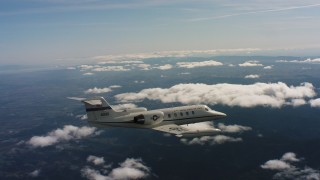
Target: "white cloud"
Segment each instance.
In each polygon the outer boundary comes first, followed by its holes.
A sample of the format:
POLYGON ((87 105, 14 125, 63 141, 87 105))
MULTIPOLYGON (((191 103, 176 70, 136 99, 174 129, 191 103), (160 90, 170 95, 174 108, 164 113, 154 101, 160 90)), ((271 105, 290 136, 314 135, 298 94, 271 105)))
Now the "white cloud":
POLYGON ((90 162, 94 164, 95 165, 103 165, 105 162, 103 157, 98 157, 93 155, 89 155, 87 158, 87 162, 90 162))
POLYGON ((75 70, 77 68, 73 67, 67 67, 68 70, 75 70))
POLYGON ((104 175, 103 175, 97 170, 93 169, 89 167, 85 167, 81 169, 81 172, 82 176, 90 180, 110 180, 112 179, 108 177, 104 175))
POLYGON ((63 141, 68 141, 76 139, 80 139, 93 135, 95 135, 99 132, 96 132, 96 128, 92 127, 82 126, 84 127, 78 127, 71 125, 65 125, 62 130, 59 128, 48 133, 48 135, 44 136, 34 136, 26 143, 34 147, 44 147, 56 144, 63 141))
POLYGON ((88 65, 81 65, 78 67, 82 70, 86 70, 94 68, 94 66, 88 65))
POLYGON ((242 138, 236 138, 223 135, 218 135, 213 137, 213 142, 216 144, 222 144, 228 142, 237 142, 242 141, 242 138))
POLYGON ((167 51, 148 53, 139 53, 133 54, 113 55, 97 56, 93 57, 94 60, 103 61, 115 61, 132 60, 136 61, 137 60, 149 59, 153 58, 172 57, 186 57, 202 55, 209 55, 226 54, 230 54, 242 52, 248 52, 261 51, 261 49, 255 48, 239 48, 237 49, 223 49, 203 50, 199 50, 171 51, 167 51))
POLYGON ((278 60, 275 62, 283 62, 298 63, 320 63, 320 58, 311 59, 309 58, 305 60, 278 60))
POLYGON ((91 75, 94 75, 94 73, 88 72, 86 73, 82 74, 84 75, 89 76, 91 75))
POLYGON ((100 67, 96 67, 93 69, 91 70, 99 72, 104 71, 128 71, 131 69, 128 69, 123 66, 98 66, 100 67))
POLYGON ((288 152, 284 154, 281 158, 281 160, 286 161, 290 161, 295 162, 300 161, 300 160, 296 158, 296 154, 292 152, 288 152))
POLYGON ((320 98, 316 98, 318 99, 313 99, 309 101, 311 107, 320 107, 320 98))
POLYGON ((32 177, 38 177, 41 171, 40 169, 37 169, 35 170, 28 174, 32 177))
POLYGON ((259 78, 260 76, 256 74, 250 74, 252 75, 247 75, 243 78, 256 79, 254 78, 259 78))
POLYGON ((58 138, 54 136, 48 135, 50 136, 34 136, 26 143, 29 144, 35 147, 43 147, 50 146, 54 144, 58 143, 58 138))
POLYGON ((291 168, 291 165, 286 162, 285 162, 281 160, 270 160, 265 163, 266 164, 261 165, 261 168, 265 169, 276 170, 282 170, 291 168))
POLYGON ((219 104, 231 106, 251 107, 260 106, 276 107, 279 108, 284 105, 292 105, 292 99, 300 99, 311 98, 316 95, 313 85, 310 82, 302 83, 298 86, 289 86, 281 81, 277 83, 257 83, 249 85, 233 84, 226 84, 228 83, 211 85, 203 84, 181 84, 175 85, 169 88, 154 88, 144 89, 137 93, 126 93, 115 95, 116 99, 121 102, 140 101, 144 99, 155 100, 159 100, 164 103, 168 103, 179 102, 183 104, 219 104))
POLYGON ((313 169, 309 167, 305 166, 307 167, 299 168, 294 167, 287 169, 286 169, 277 173, 273 176, 273 179, 280 179, 278 180, 289 179, 306 180, 320 180, 320 174, 319 170, 313 169))
MULTIPOLYGON (((137 179, 146 178, 150 175, 151 169, 145 165, 144 165, 142 160, 141 159, 127 158, 125 161, 119 164, 119 167, 109 170, 102 172, 110 172, 107 174, 108 173, 103 174, 99 171, 94 169, 87 166, 81 169, 82 176, 90 180, 116 180, 137 179)), ((110 167, 109 165, 107 168, 110 167)))
POLYGON ((289 62, 291 61, 285 60, 277 60, 274 62, 289 62))
MULTIPOLYGON (((221 132, 234 133, 241 133, 245 131, 249 131, 253 129, 252 128, 247 126, 236 125, 226 125, 222 123, 220 123, 219 122, 218 127, 221 131, 221 132)), ((192 131, 201 130, 214 130, 216 129, 214 126, 213 122, 209 121, 205 121, 207 122, 202 122, 185 125, 180 125, 183 127, 187 129, 192 131)))
POLYGON ((184 72, 180 73, 180 75, 188 75, 192 73, 189 72, 184 72))
POLYGON ((66 97, 69 99, 79 101, 85 100, 87 98, 75 97, 66 97))
POLYGON ((91 88, 85 91, 84 92, 84 93, 89 94, 98 94, 110 92, 113 91, 111 89, 106 87, 105 88, 101 88, 93 87, 95 88, 91 88))
POLYGON ((116 110, 122 110, 134 108, 138 108, 137 107, 135 104, 129 103, 124 104, 112 105, 112 108, 116 110))
POLYGON ((92 58, 95 60, 102 61, 100 60, 107 61, 124 61, 135 60, 133 61, 147 59, 151 58, 155 58, 166 57, 163 53, 163 55, 161 55, 157 53, 138 53, 134 54, 130 54, 114 55, 96 56, 92 58))
POLYGON ((108 87, 112 89, 117 88, 121 88, 123 86, 117 85, 112 85, 108 87))
POLYGON ((77 115, 76 118, 79 118, 81 120, 87 120, 88 119, 87 114, 83 114, 85 115, 77 115))
POLYGON ((296 158, 296 154, 292 152, 289 152, 284 154, 280 160, 277 159, 268 161, 259 167, 265 169, 278 171, 273 177, 273 179, 310 179, 319 180, 320 178, 320 174, 319 170, 316 170, 311 168, 304 165, 303 164, 303 168, 297 167, 299 161, 301 163, 300 159, 296 158), (292 164, 294 161, 295 165, 292 164))
POLYGON ((306 62, 309 63, 307 62, 312 63, 320 63, 320 58, 312 59, 310 59, 310 58, 305 60, 302 62, 306 62))
POLYGON ((150 70, 151 69, 151 65, 149 64, 135 64, 137 65, 134 65, 142 70, 150 70))
POLYGON ((222 144, 228 142, 238 142, 242 141, 242 138, 236 138, 228 136, 222 135, 218 135, 214 136, 203 136, 199 138, 194 138, 190 140, 183 138, 181 140, 182 143, 189 145, 205 145, 207 142, 210 145, 222 144))
POLYGON ((288 103, 291 105, 295 107, 301 106, 306 104, 306 101, 303 99, 293 99, 292 98, 291 103, 288 103))
POLYGON ((239 66, 244 67, 250 67, 259 66, 263 66, 263 64, 259 64, 259 61, 246 61, 246 62, 239 64, 239 66))
MULTIPOLYGON (((198 137, 191 139, 181 138, 181 142, 187 145, 203 145, 207 144, 212 145, 222 144, 228 142, 238 142, 242 141, 242 138, 226 136, 224 135, 217 135, 215 136, 206 136, 198 137)), ((253 128, 239 125, 225 125, 219 122, 218 127, 223 134, 223 132, 230 133, 240 133, 246 131, 253 130, 251 129, 253 128)), ((209 130, 217 130, 214 126, 213 122, 209 121, 205 122, 203 122, 185 125, 180 125, 183 127, 189 129, 187 130, 195 131, 200 130, 198 131, 209 130)))
POLYGON ((134 83, 140 84, 145 83, 145 81, 141 81, 135 80, 134 83))
POLYGON ((155 67, 156 68, 162 70, 168 70, 173 68, 174 67, 170 64, 166 64, 161 66, 155 67))
POLYGON ((224 125, 223 123, 219 123, 218 126, 218 127, 222 132, 233 133, 240 133, 245 131, 249 131, 253 129, 252 128, 247 126, 235 125, 237 124, 233 125, 224 125))
POLYGON ((210 66, 220 66, 224 64, 222 63, 217 61, 211 60, 207 61, 197 62, 180 62, 176 63, 178 67, 187 68, 205 67, 210 66))
POLYGON ((144 178, 148 176, 151 169, 143 164, 141 159, 127 158, 124 162, 120 164, 120 167, 113 169, 112 170, 109 175, 115 179, 133 179, 144 178))
POLYGON ((264 69, 272 69, 273 67, 273 65, 269 66, 265 66, 264 69))
MULTIPOLYGON (((102 65, 107 64, 136 64, 145 63, 142 61, 135 60, 127 61, 118 61, 114 60, 116 61, 110 60, 112 61, 107 61, 99 62, 97 63, 102 65)), ((96 58, 96 60, 103 60, 103 57, 100 58, 102 59, 96 58)))

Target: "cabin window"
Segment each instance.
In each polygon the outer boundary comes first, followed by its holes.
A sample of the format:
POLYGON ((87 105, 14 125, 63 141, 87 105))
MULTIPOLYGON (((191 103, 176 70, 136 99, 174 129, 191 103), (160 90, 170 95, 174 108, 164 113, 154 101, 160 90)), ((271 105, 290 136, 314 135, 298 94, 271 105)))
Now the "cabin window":
POLYGON ((174 116, 177 117, 177 114, 175 113, 174 112, 174 116))
POLYGON ((189 114, 189 112, 186 112, 187 117, 189 114))
POLYGON ((180 111, 180 115, 183 116, 183 113, 181 112, 180 111))
POLYGON ((168 114, 168 118, 171 118, 171 114, 168 114))
POLYGON ((193 116, 195 113, 193 110, 192 112, 193 116))

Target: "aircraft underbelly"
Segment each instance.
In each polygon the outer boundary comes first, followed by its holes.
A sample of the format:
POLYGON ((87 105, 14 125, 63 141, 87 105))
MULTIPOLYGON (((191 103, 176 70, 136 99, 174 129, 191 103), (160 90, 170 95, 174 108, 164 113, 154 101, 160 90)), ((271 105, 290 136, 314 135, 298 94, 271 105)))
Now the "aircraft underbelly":
POLYGON ((89 124, 95 127, 103 128, 112 127, 121 127, 138 128, 152 128, 152 126, 143 125, 134 123, 125 123, 109 122, 103 122, 99 121, 101 122, 89 122, 89 124))
POLYGON ((211 121, 214 120, 214 117, 199 117, 197 118, 186 119, 172 120, 171 122, 178 125, 189 124, 201 122, 207 121, 211 121))

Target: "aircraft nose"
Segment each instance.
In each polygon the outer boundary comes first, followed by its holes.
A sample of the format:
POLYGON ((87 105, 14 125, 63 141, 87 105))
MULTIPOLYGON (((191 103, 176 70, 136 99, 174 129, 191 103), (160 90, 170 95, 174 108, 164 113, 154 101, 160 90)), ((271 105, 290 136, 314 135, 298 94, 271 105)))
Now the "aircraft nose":
POLYGON ((216 111, 213 113, 215 117, 219 118, 223 118, 227 116, 226 114, 221 112, 216 111))

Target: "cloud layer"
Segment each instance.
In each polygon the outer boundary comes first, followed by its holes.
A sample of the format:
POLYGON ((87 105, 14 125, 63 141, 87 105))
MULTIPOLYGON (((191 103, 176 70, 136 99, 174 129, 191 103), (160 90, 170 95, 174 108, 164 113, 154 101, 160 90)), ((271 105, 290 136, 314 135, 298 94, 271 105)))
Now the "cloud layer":
POLYGON ((124 104, 112 105, 112 108, 115 110, 119 110, 117 111, 128 109, 134 108, 138 107, 134 104, 130 103, 128 103, 124 104))
POLYGON ((320 63, 320 58, 310 59, 309 57, 308 59, 302 60, 289 60, 291 61, 287 60, 279 60, 275 62, 284 62, 299 63, 320 63))
POLYGON ((230 106, 250 107, 263 106, 279 108, 285 105, 291 105, 298 104, 293 102, 297 99, 304 100, 316 96, 313 85, 310 82, 302 83, 298 86, 289 86, 281 81, 277 83, 257 83, 249 85, 233 84, 227 84, 227 83, 211 85, 203 84, 180 84, 167 88, 154 88, 144 89, 137 93, 126 93, 115 95, 116 99, 121 102, 140 101, 144 99, 155 100, 159 100, 164 103, 168 103, 179 102, 183 104, 220 104, 230 106))
MULTIPOLYGON (((182 138, 180 141, 183 143, 187 145, 203 145, 207 144, 212 145, 216 145, 225 143, 230 142, 238 142, 242 141, 242 138, 236 137, 232 137, 219 134, 221 135, 210 136, 206 136, 198 137, 191 139, 182 138)), ((245 131, 249 131, 253 129, 250 127, 238 125, 224 125, 223 123, 219 123, 218 126, 222 133, 241 133, 245 131)), ((217 129, 214 126, 213 122, 203 122, 186 125, 182 125, 183 127, 193 131, 200 130, 200 131, 205 130, 213 130, 217 129)))
POLYGON ((263 66, 263 64, 260 64, 259 61, 247 61, 238 65, 241 67, 250 67, 259 66, 263 66))
POLYGON ((320 98, 316 98, 318 99, 309 100, 311 101, 309 102, 312 108, 313 107, 320 107, 320 98))
POLYGON ((213 66, 219 66, 223 65, 223 63, 216 61, 212 60, 208 60, 210 61, 194 62, 180 62, 176 63, 178 67, 185 68, 194 68, 198 67, 213 66))
POLYGON ((91 155, 87 157, 87 161, 93 163, 95 165, 103 165, 105 162, 103 157, 99 157, 92 155, 91 155))
POLYGON ((93 87, 95 88, 91 88, 85 91, 84 92, 84 93, 89 94, 98 94, 110 92, 112 91, 112 89, 105 87, 106 88, 101 88, 93 87))
POLYGON ((97 56, 93 57, 94 60, 101 61, 117 61, 132 60, 136 61, 137 60, 149 59, 153 58, 172 57, 187 57, 201 55, 207 55, 226 54, 230 54, 242 52, 248 52, 261 51, 261 49, 255 48, 239 48, 237 49, 222 49, 202 50, 195 50, 175 51, 165 51, 149 53, 139 53, 133 54, 113 55, 97 56))
POLYGON ((31 175, 29 176, 36 178, 34 177, 38 177, 41 171, 40 169, 37 169, 28 174, 31 175))
POLYGON ((82 176, 90 180, 118 180, 135 179, 139 179, 146 178, 150 175, 151 169, 145 165, 144 164, 142 160, 143 159, 128 158, 123 162, 119 164, 119 167, 111 169, 112 165, 106 165, 105 166, 104 161, 99 161, 104 158, 90 155, 87 159, 89 163, 90 162, 94 162, 94 160, 99 160, 98 163, 93 163, 102 167, 100 170, 95 170, 94 168, 87 166, 81 169, 81 172, 82 176), (93 159, 93 161, 89 161, 89 159, 93 159))
POLYGON ((273 179, 311 179, 316 180, 320 179, 320 171, 318 170, 313 169, 304 165, 304 167, 300 167, 296 166, 300 164, 297 163, 301 163, 301 159, 297 158, 295 153, 291 152, 288 152, 283 155, 280 159, 269 160, 262 165, 260 167, 264 169, 278 171, 273 177, 273 179))
POLYGON ((265 66, 264 69, 272 69, 273 67, 273 65, 269 66, 265 66))
POLYGON ((98 88, 96 87, 88 89, 85 91, 83 92, 86 94, 98 94, 107 93, 112 91, 112 89, 119 88, 121 88, 121 86, 117 85, 112 85, 108 87, 98 88))
POLYGON ((34 136, 26 143, 34 147, 43 147, 50 146, 56 144, 60 142, 73 140, 76 139, 81 139, 90 136, 99 134, 94 127, 89 127, 85 126, 81 127, 77 127, 72 125, 66 125, 61 129, 59 128, 48 133, 48 135, 44 136, 34 136))
POLYGON ((198 144, 199 145, 203 145, 207 143, 210 145, 222 144, 228 142, 237 142, 242 141, 242 138, 236 138, 228 136, 222 135, 218 135, 214 136, 205 136, 198 138, 194 138, 189 141, 186 139, 185 138, 181 139, 181 142, 188 145, 194 145, 198 144))
POLYGON ((222 132, 233 133, 241 133, 245 131, 249 131, 253 129, 252 128, 247 126, 235 125, 224 125, 223 123, 219 123, 218 126, 218 127, 222 132))
POLYGON ((250 74, 252 75, 247 75, 243 78, 252 79, 259 78, 260 76, 256 74, 250 74))
POLYGON ((162 70, 168 70, 173 68, 174 67, 170 64, 166 64, 161 66, 155 67, 156 68, 162 70))

